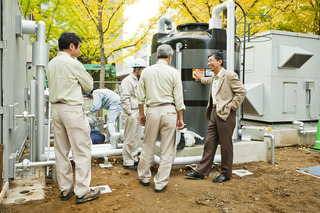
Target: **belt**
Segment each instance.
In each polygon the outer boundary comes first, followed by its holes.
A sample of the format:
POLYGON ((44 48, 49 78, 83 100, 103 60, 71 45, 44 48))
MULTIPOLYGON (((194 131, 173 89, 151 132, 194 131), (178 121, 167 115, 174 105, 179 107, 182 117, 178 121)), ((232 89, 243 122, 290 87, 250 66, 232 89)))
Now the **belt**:
POLYGON ((175 104, 173 103, 164 103, 157 106, 163 107, 161 106, 175 106, 175 104))
MULTIPOLYGON (((155 107, 169 106, 175 106, 175 104, 173 103, 165 103, 161 104, 155 107)), ((147 107, 151 107, 149 106, 147 105, 147 107)))

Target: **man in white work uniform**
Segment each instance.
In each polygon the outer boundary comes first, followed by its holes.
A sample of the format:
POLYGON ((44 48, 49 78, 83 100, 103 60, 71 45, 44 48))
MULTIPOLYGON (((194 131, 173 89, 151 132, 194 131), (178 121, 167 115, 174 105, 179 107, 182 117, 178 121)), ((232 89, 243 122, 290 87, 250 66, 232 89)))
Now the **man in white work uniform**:
POLYGON ((120 99, 121 105, 123 109, 122 114, 122 119, 124 123, 124 130, 123 153, 123 168, 131 170, 137 170, 138 160, 137 156, 138 154, 138 146, 141 139, 142 133, 142 128, 139 122, 139 114, 137 97, 136 95, 138 83, 140 77, 143 69, 147 66, 146 62, 141 58, 136 58, 133 62, 132 66, 133 70, 127 77, 122 80, 121 87, 121 94, 120 99))
POLYGON ((77 195, 76 199, 76 203, 83 203, 94 199, 99 198, 100 190, 90 190, 91 174, 91 152, 90 129, 88 120, 82 108, 83 100, 82 91, 90 91, 93 87, 93 80, 89 73, 85 70, 84 66, 76 59, 80 53, 81 39, 76 33, 67 32, 63 32, 59 38, 58 42, 60 51, 56 57, 50 61, 47 67, 47 75, 50 93, 49 100, 52 104, 52 114, 54 130, 54 140, 56 167, 58 184, 61 191, 60 199, 64 201, 69 200, 74 193, 77 195), (73 159, 75 166, 75 184, 73 184, 73 170, 69 158, 69 153, 72 149, 73 159))
POLYGON ((154 148, 158 137, 161 136, 161 143, 160 147, 161 153, 159 165, 157 174, 154 176, 155 192, 159 193, 165 190, 167 186, 170 174, 172 164, 175 158, 176 150, 175 138, 176 128, 181 130, 184 126, 183 117, 183 111, 185 107, 183 100, 182 83, 180 73, 174 68, 170 66, 172 59, 173 50, 171 46, 164 44, 157 47, 157 63, 144 69, 144 70, 139 81, 137 94, 139 105, 139 120, 141 125, 145 127, 145 135, 139 164, 138 169, 139 182, 144 186, 148 186, 150 184, 151 174, 150 168, 154 160, 154 148), (147 106, 146 116, 144 113, 144 104, 148 105, 147 106))

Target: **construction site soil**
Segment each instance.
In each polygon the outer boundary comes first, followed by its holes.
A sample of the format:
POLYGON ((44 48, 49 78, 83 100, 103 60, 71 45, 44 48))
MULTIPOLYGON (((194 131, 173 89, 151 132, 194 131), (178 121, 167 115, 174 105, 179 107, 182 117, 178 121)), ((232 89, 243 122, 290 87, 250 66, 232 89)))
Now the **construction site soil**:
MULTIPOLYGON (((220 166, 213 166, 211 175, 203 180, 196 180, 186 179, 184 174, 190 171, 184 167, 178 168, 173 168, 168 185, 165 191, 161 193, 154 193, 154 184, 152 180, 150 186, 143 186, 138 183, 137 171, 130 171, 123 169, 121 156, 109 159, 113 162, 113 168, 101 168, 98 163, 103 163, 103 159, 93 159, 92 166, 92 186, 109 185, 112 193, 101 194, 99 198, 93 201, 82 204, 75 204, 75 195, 69 201, 60 201, 60 193, 57 183, 53 183, 51 179, 46 178, 45 196, 44 200, 31 201, 21 205, 1 205, 1 212, 21 212, 25 213, 32 212, 43 213, 58 212, 84 212, 89 213, 118 212, 185 212, 260 212, 320 212, 320 181, 319 177, 299 172, 297 169, 320 165, 320 152, 309 151, 306 147, 285 147, 275 149, 275 166, 265 162, 255 162, 239 164, 235 164, 233 169, 244 169, 254 174, 241 177, 234 174, 231 180, 223 183, 213 183, 212 181, 219 173, 220 166)), ((152 169, 154 175, 158 167, 152 169)))

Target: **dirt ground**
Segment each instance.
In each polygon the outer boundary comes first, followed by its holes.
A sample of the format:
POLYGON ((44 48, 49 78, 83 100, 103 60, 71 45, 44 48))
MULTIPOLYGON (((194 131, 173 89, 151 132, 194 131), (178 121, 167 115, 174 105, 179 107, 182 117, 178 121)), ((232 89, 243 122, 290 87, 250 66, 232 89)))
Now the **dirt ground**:
MULTIPOLYGON (((137 172, 123 169, 121 157, 114 157, 113 168, 100 168, 99 163, 103 163, 103 159, 94 159, 92 166, 92 186, 107 185, 112 189, 112 193, 103 194, 96 200, 82 204, 75 204, 75 195, 68 201, 60 201, 58 185, 47 178, 46 193, 45 200, 31 201, 25 204, 1 206, 1 212, 74 212, 98 213, 107 212, 193 212, 290 212, 320 212, 320 178, 298 172, 296 168, 303 168, 320 165, 320 153, 308 150, 304 147, 287 147, 275 149, 275 166, 265 162, 256 162, 234 165, 234 169, 246 169, 254 174, 242 177, 234 175, 230 181, 221 184, 211 182, 218 173, 220 166, 213 166, 211 175, 203 180, 194 180, 186 179, 184 174, 189 171, 184 168, 173 168, 167 189, 161 193, 155 193, 153 180, 148 187, 138 184, 137 172)), ((153 173, 158 169, 154 167, 153 173)))

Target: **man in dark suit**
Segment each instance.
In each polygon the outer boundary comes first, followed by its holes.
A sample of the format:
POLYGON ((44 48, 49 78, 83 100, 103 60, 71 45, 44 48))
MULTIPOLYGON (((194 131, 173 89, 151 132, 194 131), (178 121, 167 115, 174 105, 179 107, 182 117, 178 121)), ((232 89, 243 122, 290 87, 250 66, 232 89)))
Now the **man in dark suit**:
POLYGON ((210 90, 208 103, 206 111, 206 119, 209 120, 209 124, 206 138, 204 148, 203 156, 198 165, 195 171, 186 174, 189 178, 198 179, 204 179, 204 177, 209 175, 218 144, 220 143, 221 151, 221 174, 212 181, 219 183, 230 180, 232 175, 233 153, 233 144, 232 137, 236 122, 236 111, 243 101, 246 94, 246 89, 239 79, 237 73, 225 70, 222 66, 223 59, 220 53, 214 53, 208 56, 208 66, 214 74, 212 77, 204 77, 199 71, 195 75, 197 80, 201 80, 201 83, 206 84, 210 84, 210 90))

